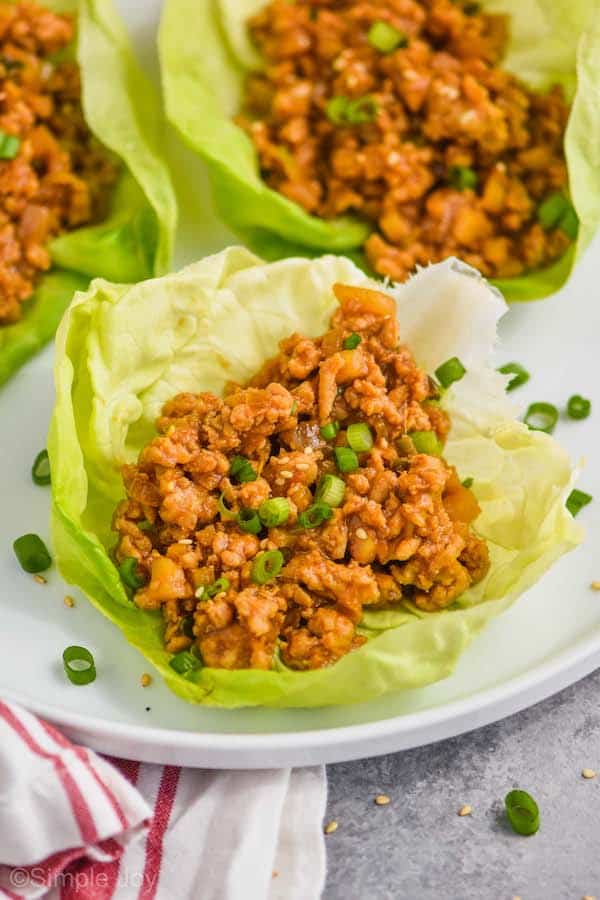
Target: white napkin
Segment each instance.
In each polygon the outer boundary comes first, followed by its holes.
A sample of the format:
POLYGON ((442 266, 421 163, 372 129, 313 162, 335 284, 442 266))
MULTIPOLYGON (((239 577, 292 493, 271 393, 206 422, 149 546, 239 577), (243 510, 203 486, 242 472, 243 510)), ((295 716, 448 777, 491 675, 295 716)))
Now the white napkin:
POLYGON ((14 704, 0 701, 0 899, 48 897, 52 900, 198 900, 319 900, 325 879, 325 854, 322 826, 326 797, 324 768, 226 772, 144 764, 121 760, 108 761, 84 748, 72 744, 54 728, 14 704))

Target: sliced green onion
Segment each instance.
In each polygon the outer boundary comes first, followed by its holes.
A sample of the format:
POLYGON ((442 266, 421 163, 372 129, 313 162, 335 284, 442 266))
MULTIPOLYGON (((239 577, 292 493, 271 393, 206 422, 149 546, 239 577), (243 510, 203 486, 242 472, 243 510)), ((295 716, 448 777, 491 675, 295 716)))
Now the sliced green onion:
POLYGON ((359 468, 359 462, 358 457, 354 450, 348 447, 335 447, 334 452, 337 466, 340 471, 346 473, 352 472, 359 468))
POLYGON ((316 500, 334 508, 340 506, 343 500, 346 486, 344 481, 340 478, 331 474, 326 474, 321 479, 316 494, 316 500))
POLYGON ((277 497, 263 502, 259 508, 258 512, 260 519, 267 528, 276 527, 285 523, 289 517, 290 513, 290 505, 287 498, 277 497))
POLYGON ((478 175, 471 167, 455 165, 450 167, 449 172, 449 180, 453 187, 461 191, 468 189, 475 190, 478 184, 478 175))
POLYGON ((513 375, 506 387, 506 391, 509 392, 526 383, 530 378, 529 372, 520 364, 516 362, 509 362, 498 368, 498 372, 502 374, 513 375))
POLYGON ((579 513, 581 509, 588 505, 593 499, 592 495, 574 488, 571 492, 566 502, 566 507, 574 518, 579 513))
POLYGON ((183 634, 187 637, 192 639, 195 637, 193 629, 194 623, 194 615, 188 615, 183 618, 181 625, 181 630, 183 634))
POLYGON ((284 557, 280 550, 271 550, 260 554, 255 560, 253 564, 251 576, 255 584, 264 584, 277 577, 283 566, 284 562, 284 557))
POLYGON ((18 153, 21 145, 21 140, 17 137, 0 130, 0 159, 14 159, 18 153))
POLYGON ((568 199, 559 191, 548 196, 539 206, 537 212, 538 221, 544 230, 549 230, 558 226, 559 222, 568 210, 570 205, 568 199))
POLYGON ((579 220, 576 212, 573 206, 570 203, 569 206, 561 218, 558 224, 558 228, 564 232, 571 240, 575 240, 577 238, 579 227, 579 220))
POLYGON ((590 414, 591 410, 591 401, 579 395, 574 395, 569 398, 567 406, 567 413, 570 418, 579 420, 587 418, 590 414))
POLYGON ((225 497, 222 492, 218 501, 218 509, 222 520, 225 521, 236 520, 236 513, 229 508, 226 501, 225 497))
POLYGON ((375 119, 378 109, 376 101, 371 96, 365 95, 364 97, 358 98, 349 102, 345 114, 346 121, 350 124, 354 125, 365 124, 371 122, 375 119))
POLYGON ((50 567, 52 562, 51 557, 44 543, 37 534, 26 534, 16 539, 13 544, 14 551, 19 563, 24 571, 33 574, 41 572, 46 570, 50 567))
POLYGON ((169 662, 170 667, 176 672, 186 678, 190 676, 194 671, 200 667, 200 662, 196 656, 189 651, 181 651, 173 656, 169 662))
POLYGON ((408 45, 408 38, 406 34, 384 21, 380 20, 373 23, 368 31, 367 38, 368 42, 377 50, 383 53, 390 53, 397 49, 408 45))
POLYGON ((244 483, 251 482, 257 479, 257 474, 250 462, 247 458, 238 455, 233 458, 230 467, 229 475, 240 483, 244 483))
POLYGON ((345 114, 350 100, 344 96, 336 96, 329 100, 326 105, 325 110, 327 118, 335 125, 341 125, 345 123, 345 114))
POLYGON ((365 452, 373 448, 373 436, 369 427, 364 423, 356 423, 349 426, 346 433, 348 444, 355 452, 365 452))
POLYGON ((356 348, 361 342, 362 338, 355 332, 354 332, 344 339, 343 344, 343 349, 348 350, 352 350, 356 348))
POLYGON ((296 416, 298 409, 298 402, 294 400, 291 407, 289 415, 292 416, 296 416))
POLYGON ((435 375, 442 387, 447 388, 453 383, 462 379, 466 373, 466 369, 458 357, 454 357, 449 359, 438 367, 435 371, 435 375))
POLYGON ((237 516, 236 520, 239 527, 244 532, 252 534, 257 534, 261 531, 262 525, 257 511, 253 509, 241 509, 237 516))
POLYGON ((466 489, 470 489, 472 486, 474 482, 474 478, 472 477, 468 477, 462 481, 462 486, 466 488, 466 489))
POLYGON ((537 402, 530 405, 525 416, 524 421, 531 430, 536 430, 551 434, 555 427, 559 417, 558 409, 554 405, 544 402, 537 402))
POLYGON ((314 503, 298 516, 298 523, 302 528, 309 529, 318 527, 326 521, 330 519, 333 513, 332 507, 323 502, 319 501, 314 503))
POLYGON ((330 422, 321 427, 320 430, 321 437, 325 440, 329 441, 334 439, 337 435, 340 427, 338 421, 334 422, 330 422))
POLYGON ((419 453, 438 456, 442 455, 442 446, 435 431, 415 431, 408 434, 411 439, 415 449, 419 453))
POLYGON ((506 795, 505 800, 506 815, 511 826, 516 833, 523 835, 531 835, 538 831, 540 823, 540 818, 539 809, 536 802, 530 794, 521 790, 512 790, 506 795))
POLYGON ((230 581, 225 577, 221 577, 211 584, 205 587, 205 593, 208 598, 212 598, 219 594, 227 591, 230 586, 230 581))
POLYGON ((33 464, 31 472, 33 482, 37 485, 43 486, 51 484, 51 477, 48 453, 47 449, 44 449, 38 453, 33 464))
POLYGON ((121 579, 125 585, 133 590, 137 590, 143 586, 146 581, 138 575, 138 560, 132 557, 127 557, 120 562, 118 569, 121 579))
POLYGON ((62 656, 65 673, 71 682, 76 685, 85 685, 93 682, 96 678, 96 671, 94 658, 91 652, 87 648, 75 645, 66 648, 63 652, 62 656))

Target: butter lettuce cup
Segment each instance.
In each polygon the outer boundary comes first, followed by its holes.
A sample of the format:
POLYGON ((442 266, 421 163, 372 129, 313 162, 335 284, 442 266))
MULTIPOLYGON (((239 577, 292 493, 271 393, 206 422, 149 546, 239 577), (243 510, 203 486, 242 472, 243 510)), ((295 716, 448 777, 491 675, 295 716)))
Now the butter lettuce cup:
POLYGON ((169 270, 177 212, 169 172, 162 158, 159 137, 161 114, 159 97, 135 60, 129 40, 112 0, 43 0, 38 4, 1 2, 2 27, 0 73, 6 94, 0 125, 0 179, 9 186, 2 191, 3 236, 0 263, 0 385, 52 338, 74 292, 85 289, 96 275, 120 282, 136 282, 169 270))
POLYGON ((311 707, 364 701, 387 692, 423 686, 449 676, 465 648, 491 619, 503 612, 563 554, 581 541, 581 530, 564 506, 575 476, 568 457, 552 437, 518 422, 505 390, 508 379, 490 366, 497 324, 507 309, 502 297, 472 269, 453 259, 422 270, 404 285, 381 289, 347 258, 331 256, 264 263, 245 249, 233 247, 170 275, 126 287, 96 278, 87 291, 77 293, 58 330, 55 370, 56 398, 48 445, 52 470, 52 530, 55 556, 64 579, 78 586, 160 673, 174 693, 191 702, 217 706, 311 707), (437 527, 453 576, 427 578, 411 553, 437 527), (384 552, 366 539, 388 525, 400 509, 413 538, 384 552), (216 547, 225 563, 219 569, 210 555, 216 547), (250 635, 255 611, 266 613, 250 635), (318 401, 321 419, 309 418, 318 401), (308 632, 318 611, 321 625, 308 632))
POLYGON ((306 0, 292 5, 281 0, 217 0, 199 5, 192 0, 166 0, 158 35, 166 115, 191 149, 206 163, 218 215, 246 246, 266 259, 331 252, 348 254, 367 271, 401 282, 418 266, 457 255, 494 282, 510 302, 540 299, 560 289, 596 231, 600 217, 600 109, 596 99, 600 88, 598 3, 584 0, 558 5, 552 0, 484 0, 480 3, 415 0, 404 5, 306 0))

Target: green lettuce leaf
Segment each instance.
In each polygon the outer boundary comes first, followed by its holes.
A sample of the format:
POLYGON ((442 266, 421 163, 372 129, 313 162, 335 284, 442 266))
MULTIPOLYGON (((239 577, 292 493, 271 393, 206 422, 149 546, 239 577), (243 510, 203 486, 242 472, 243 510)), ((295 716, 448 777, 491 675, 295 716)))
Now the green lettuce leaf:
POLYGON ((244 382, 277 350, 278 341, 295 330, 314 337, 325 330, 335 306, 331 283, 373 284, 347 258, 330 256, 310 261, 298 258, 265 264, 243 248, 231 248, 171 275, 128 287, 96 279, 87 292, 77 293, 59 329, 55 364, 56 402, 48 445, 53 475, 53 545, 58 564, 65 580, 78 585, 160 672, 174 692, 193 702, 220 705, 315 706, 356 702, 393 690, 424 685, 449 675, 464 648, 491 618, 504 610, 562 554, 580 541, 580 531, 563 505, 573 479, 568 457, 551 438, 516 421, 504 390, 506 379, 487 366, 505 301, 472 270, 454 260, 429 267, 395 290, 402 336, 428 371, 457 354, 469 373, 445 395, 444 402, 454 419, 446 454, 462 477, 472 477, 482 510, 476 528, 489 542, 493 562, 488 577, 447 610, 432 615, 406 607, 368 612, 362 625, 369 642, 328 669, 294 673, 278 662, 273 671, 199 669, 189 681, 173 672, 162 644, 162 616, 135 608, 110 557, 116 539, 109 526, 115 505, 124 495, 119 466, 134 459, 154 433, 154 423, 164 402, 179 391, 222 391, 228 380, 244 382))
POLYGON ((0 385, 52 338, 74 291, 86 287, 92 277, 101 276, 120 282, 135 282, 169 270, 176 219, 176 208, 169 173, 161 157, 159 132, 160 122, 159 99, 134 58, 127 35, 111 0, 44 0, 47 8, 76 15, 78 23, 77 54, 82 80, 82 100, 87 123, 98 139, 122 161, 123 172, 112 195, 109 216, 100 224, 77 229, 54 240, 50 246, 54 267, 41 279, 33 296, 25 305, 23 318, 16 325, 0 326, 0 385))
MULTIPOLYGON (((193 0, 166 0, 158 39, 166 113, 186 143, 204 159, 209 173, 216 210, 225 223, 253 250, 269 260, 300 254, 312 257, 325 251, 346 252, 359 249, 371 227, 354 218, 325 221, 311 215, 269 187, 261 180, 256 154, 249 137, 231 121, 241 106, 244 78, 249 71, 260 68, 261 60, 248 38, 245 25, 248 17, 265 5, 265 0, 208 0, 200 5, 193 0)), ((600 10, 599 0, 484 0, 485 9, 511 14, 511 39, 504 65, 532 86, 542 89, 561 82, 573 104, 565 144, 572 199, 581 222, 577 243, 561 260, 545 270, 497 282, 507 299, 517 301, 539 299, 559 289, 597 230, 600 219, 600 10)))

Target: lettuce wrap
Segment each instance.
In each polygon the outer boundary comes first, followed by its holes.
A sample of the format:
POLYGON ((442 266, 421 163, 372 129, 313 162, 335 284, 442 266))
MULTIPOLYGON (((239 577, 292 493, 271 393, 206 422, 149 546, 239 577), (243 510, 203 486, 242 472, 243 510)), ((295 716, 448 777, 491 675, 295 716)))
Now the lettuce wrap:
POLYGON ((574 477, 567 456, 552 438, 517 421, 505 394, 506 379, 486 364, 496 338, 496 325, 507 306, 475 271, 453 260, 428 267, 392 292, 397 301, 402 340, 412 348, 419 363, 430 372, 451 356, 458 355, 469 371, 444 394, 443 402, 453 420, 445 455, 463 477, 471 477, 482 512, 474 529, 489 542, 491 566, 488 576, 443 612, 425 613, 409 605, 367 612, 360 627, 369 642, 328 668, 304 672, 288 670, 279 659, 271 671, 200 668, 187 679, 173 672, 162 641, 163 620, 159 612, 142 611, 132 603, 110 555, 117 539, 110 526, 114 507, 124 495, 119 466, 135 460, 142 447, 155 435, 154 423, 164 402, 180 391, 222 393, 227 381, 245 382, 277 351, 278 341, 296 331, 315 337, 325 331, 336 305, 331 287, 334 282, 371 286, 372 282, 347 258, 327 256, 312 261, 296 258, 265 264, 243 248, 231 248, 168 276, 129 287, 95 279, 87 292, 77 293, 59 329, 55 364, 56 402, 48 444, 52 469, 52 530, 56 561, 66 581, 78 585, 93 603, 160 672, 171 689, 188 701, 229 707, 252 705, 305 707, 357 702, 386 692, 429 684, 450 674, 463 650, 490 619, 503 611, 561 555, 579 542, 582 533, 564 506, 574 477))
POLYGON ((40 279, 33 295, 23 306, 22 318, 14 325, 0 326, 0 385, 53 337, 60 320, 75 291, 86 288, 91 278, 99 276, 122 282, 135 282, 169 270, 176 219, 175 199, 168 171, 160 155, 158 130, 160 122, 159 99, 134 58, 127 35, 111 0, 42 0, 42 4, 53 11, 70 13, 77 18, 77 59, 81 70, 83 108, 88 126, 95 136, 122 161, 122 172, 112 193, 109 216, 99 224, 83 227, 60 236, 49 244, 53 268, 40 279))
MULTIPOLYGON (((324 252, 343 252, 361 261, 360 247, 373 226, 349 217, 328 221, 317 218, 266 185, 260 175, 256 152, 249 137, 231 120, 241 107, 245 75, 261 66, 261 61, 246 32, 247 19, 265 5, 265 0, 210 0, 199 5, 192 0, 166 0, 159 35, 159 48, 167 116, 189 146, 201 156, 207 165, 217 212, 227 225, 255 252, 270 260, 292 255, 316 256, 324 252)), ((600 0, 574 0, 570 3, 545 0, 483 0, 484 9, 511 15, 511 40, 503 65, 537 90, 560 82, 573 105, 565 141, 571 196, 580 221, 578 240, 559 261, 541 271, 495 282, 509 301, 536 300, 556 291, 566 282, 573 266, 595 234, 600 218, 600 0)))

